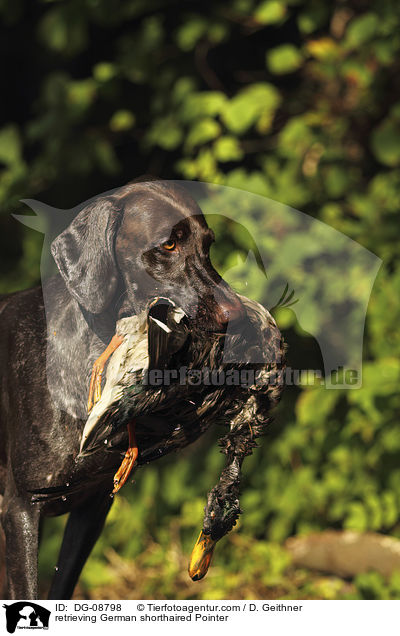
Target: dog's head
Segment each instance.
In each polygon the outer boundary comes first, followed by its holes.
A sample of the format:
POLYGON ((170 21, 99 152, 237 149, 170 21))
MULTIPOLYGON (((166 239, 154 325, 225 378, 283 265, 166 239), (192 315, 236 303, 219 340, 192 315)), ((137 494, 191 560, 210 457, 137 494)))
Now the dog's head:
POLYGON ((181 187, 171 183, 155 180, 129 184, 107 196, 99 197, 83 208, 71 224, 52 242, 52 254, 69 291, 86 311, 97 315, 111 307, 118 318, 140 312, 154 296, 168 297, 184 310, 199 326, 211 331, 222 331, 230 323, 239 322, 245 310, 238 297, 212 266, 209 255, 210 246, 214 238, 198 205, 181 187))

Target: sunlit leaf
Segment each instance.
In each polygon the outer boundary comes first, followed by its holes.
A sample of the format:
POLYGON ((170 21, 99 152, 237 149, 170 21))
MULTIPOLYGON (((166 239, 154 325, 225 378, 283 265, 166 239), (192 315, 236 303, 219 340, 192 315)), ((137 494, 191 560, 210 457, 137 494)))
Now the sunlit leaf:
POLYGON ((400 119, 386 119, 379 127, 372 132, 371 141, 372 149, 377 159, 382 163, 389 166, 398 166, 400 163, 400 119))
POLYGON ((233 137, 225 136, 220 138, 216 141, 214 145, 214 149, 215 155, 218 160, 223 162, 230 161, 236 161, 242 159, 243 153, 237 140, 233 137))
POLYGON ((266 113, 273 113, 280 102, 280 95, 276 88, 270 84, 264 83, 260 83, 252 85, 238 93, 225 107, 221 115, 224 122, 230 131, 237 134, 241 134, 254 124, 266 113))
POLYGON ((198 121, 193 127, 190 131, 186 139, 186 143, 188 147, 192 147, 197 145, 204 144, 214 139, 219 135, 221 129, 219 124, 213 119, 209 118, 205 118, 198 121))
POLYGON ((15 164, 21 160, 21 144, 19 132, 17 126, 11 124, 0 129, 0 161, 6 164, 15 164))
POLYGON ((279 75, 293 72, 300 68, 303 61, 303 57, 300 51, 292 44, 283 44, 267 52, 267 66, 272 73, 279 75))
POLYGON ((263 24, 273 24, 282 20, 285 16, 287 11, 285 3, 279 0, 264 0, 257 8, 254 14, 255 19, 259 22, 263 24))
POLYGON ((375 35, 377 31, 379 23, 379 17, 374 13, 370 12, 355 18, 350 22, 346 32, 346 45, 352 47, 360 46, 362 44, 372 39, 375 35))
POLYGON ((135 116, 131 111, 127 110, 119 110, 114 113, 110 121, 110 128, 115 132, 123 131, 128 130, 134 126, 135 120, 135 116))

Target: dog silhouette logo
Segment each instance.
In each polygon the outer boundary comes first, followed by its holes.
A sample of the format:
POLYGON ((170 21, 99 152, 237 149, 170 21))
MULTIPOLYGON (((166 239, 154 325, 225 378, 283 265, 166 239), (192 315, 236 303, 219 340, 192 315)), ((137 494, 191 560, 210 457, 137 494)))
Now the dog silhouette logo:
POLYGON ((35 603, 22 601, 3 605, 6 611, 6 627, 8 632, 12 634, 14 633, 16 629, 48 629, 49 619, 51 612, 47 609, 35 603))

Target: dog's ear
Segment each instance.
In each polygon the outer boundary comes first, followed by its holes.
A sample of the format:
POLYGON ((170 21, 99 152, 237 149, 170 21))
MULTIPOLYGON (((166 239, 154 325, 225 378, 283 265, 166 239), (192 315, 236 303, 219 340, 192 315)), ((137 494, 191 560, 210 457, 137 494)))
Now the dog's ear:
POLYGON ((72 222, 51 244, 51 251, 55 261, 70 293, 87 311, 98 315, 109 305, 117 288, 118 276, 114 253, 114 240, 121 213, 112 200, 104 198, 96 200, 83 208, 72 222))

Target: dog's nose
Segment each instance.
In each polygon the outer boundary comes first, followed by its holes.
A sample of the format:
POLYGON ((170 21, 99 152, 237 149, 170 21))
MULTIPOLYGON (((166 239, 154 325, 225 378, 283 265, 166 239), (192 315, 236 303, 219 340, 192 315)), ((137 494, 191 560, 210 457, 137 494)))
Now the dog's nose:
POLYGON ((230 324, 238 322, 243 319, 245 312, 244 306, 236 295, 232 294, 232 297, 228 297, 221 293, 215 295, 216 306, 215 317, 217 322, 221 327, 225 327, 228 323, 230 324))

